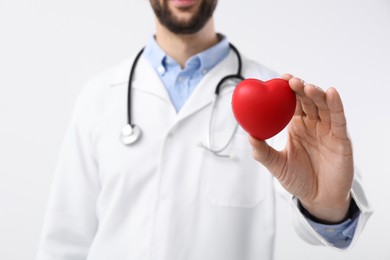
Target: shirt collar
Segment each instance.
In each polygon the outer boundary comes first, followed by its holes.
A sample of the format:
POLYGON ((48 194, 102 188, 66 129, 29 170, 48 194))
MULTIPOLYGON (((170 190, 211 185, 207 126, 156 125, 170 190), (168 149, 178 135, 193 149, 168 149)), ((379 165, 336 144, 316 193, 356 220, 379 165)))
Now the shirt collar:
POLYGON ((229 52, 229 43, 226 38, 226 37, 221 36, 223 37, 217 44, 206 50, 196 55, 195 56, 199 58, 200 62, 200 66, 202 70, 209 70, 219 63, 221 61, 228 56, 229 52))
POLYGON ((147 43, 144 50, 143 55, 150 63, 154 69, 158 70, 159 67, 164 66, 164 60, 167 55, 164 52, 160 47, 156 41, 154 37, 151 37, 147 43))
MULTIPOLYGON (((229 50, 229 43, 224 35, 220 35, 221 39, 217 44, 204 51, 197 54, 193 56, 186 62, 186 66, 191 63, 198 62, 194 60, 198 60, 200 65, 198 69, 208 71, 221 61, 228 56, 229 50)), ((157 71, 162 66, 166 69, 166 65, 164 61, 167 58, 171 60, 161 48, 156 41, 155 37, 151 37, 146 46, 145 45, 144 56, 157 71)))

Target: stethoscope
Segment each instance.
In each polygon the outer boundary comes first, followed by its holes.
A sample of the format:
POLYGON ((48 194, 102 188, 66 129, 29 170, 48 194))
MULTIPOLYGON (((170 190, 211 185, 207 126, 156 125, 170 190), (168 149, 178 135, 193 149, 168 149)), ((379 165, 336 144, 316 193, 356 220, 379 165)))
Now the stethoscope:
MULTIPOLYGON (((204 148, 214 154, 220 157, 232 157, 232 155, 226 155, 221 153, 231 142, 238 128, 238 124, 236 123, 231 135, 226 143, 223 147, 216 149, 212 147, 211 133, 214 114, 219 95, 223 85, 227 80, 233 80, 240 81, 244 80, 244 78, 241 73, 242 73, 242 61, 241 56, 239 52, 235 46, 229 43, 230 48, 233 50, 237 57, 238 63, 238 68, 236 74, 230 74, 225 76, 220 80, 215 89, 215 95, 213 101, 213 105, 211 114, 210 118, 208 138, 209 146, 199 142, 199 146, 204 148)), ((139 59, 144 51, 144 47, 136 56, 131 67, 128 85, 127 113, 128 122, 123 128, 120 135, 120 139, 123 144, 127 146, 135 143, 140 140, 142 135, 142 131, 140 127, 132 122, 132 109, 131 104, 132 96, 132 83, 134 75, 135 70, 137 66, 139 59)))

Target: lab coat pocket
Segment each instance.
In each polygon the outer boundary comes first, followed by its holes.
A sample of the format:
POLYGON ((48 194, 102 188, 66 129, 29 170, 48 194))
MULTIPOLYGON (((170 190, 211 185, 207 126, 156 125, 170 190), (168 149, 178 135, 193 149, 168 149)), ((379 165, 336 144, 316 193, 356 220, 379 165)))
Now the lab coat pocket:
MULTIPOLYGON (((265 181, 264 173, 260 171, 261 165, 251 157, 251 148, 249 144, 247 135, 243 134, 236 134, 230 144, 221 154, 230 155, 230 157, 220 157, 206 150, 202 167, 202 172, 205 182, 207 196, 213 205, 227 207, 252 208, 259 204, 264 198, 265 181)), ((221 133, 214 133, 213 136, 217 149, 218 141, 222 143, 229 138, 229 134, 221 133)))

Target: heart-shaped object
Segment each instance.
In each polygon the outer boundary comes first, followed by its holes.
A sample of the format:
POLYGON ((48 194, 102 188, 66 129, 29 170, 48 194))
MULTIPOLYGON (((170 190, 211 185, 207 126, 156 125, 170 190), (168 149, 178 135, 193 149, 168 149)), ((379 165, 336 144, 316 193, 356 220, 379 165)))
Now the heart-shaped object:
POLYGON ((284 129, 291 119, 295 112, 296 100, 295 94, 291 89, 287 80, 276 78, 265 82, 255 79, 248 79, 244 80, 238 84, 234 91, 232 99, 232 107, 234 116, 243 129, 256 138, 261 140, 265 140, 274 136, 284 129))

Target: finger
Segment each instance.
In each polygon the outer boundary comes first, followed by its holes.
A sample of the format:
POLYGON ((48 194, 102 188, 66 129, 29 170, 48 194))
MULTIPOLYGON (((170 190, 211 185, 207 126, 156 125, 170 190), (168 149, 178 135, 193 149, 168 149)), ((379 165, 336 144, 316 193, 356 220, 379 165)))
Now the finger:
MULTIPOLYGON (((296 106, 294 116, 304 116, 304 115, 301 104, 299 99, 297 98, 296 102, 296 106)), ((283 74, 281 78, 286 80, 289 81, 292 77, 293 79, 293 75, 291 74, 285 73, 287 74, 283 74)))
POLYGON ((303 111, 301 102, 299 98, 297 98, 296 101, 296 106, 294 116, 301 116, 301 117, 305 116, 304 112, 303 111))
POLYGON ((254 159, 258 161, 262 164, 273 174, 279 171, 275 170, 282 165, 279 163, 280 159, 280 152, 277 151, 271 147, 264 141, 257 139, 254 137, 249 135, 249 141, 253 148, 253 150, 252 155, 254 159))
POLYGON ((329 108, 331 124, 331 129, 335 136, 341 138, 348 138, 347 128, 347 124, 343 106, 341 98, 339 94, 336 89, 332 88, 331 88, 326 92, 326 96, 327 104, 329 108))
POLYGON ((284 74, 280 77, 283 79, 287 80, 287 81, 291 79, 293 76, 293 75, 287 73, 285 74, 284 74))
POLYGON ((319 119, 317 107, 312 99, 308 97, 306 93, 305 92, 305 85, 304 81, 298 78, 294 77, 289 80, 290 88, 296 93, 298 98, 300 101, 303 113, 305 114, 308 119, 314 120, 318 120, 318 117, 319 119))
POLYGON ((307 84, 304 90, 307 96, 312 99, 312 100, 317 107, 318 114, 319 118, 324 124, 329 125, 330 125, 331 120, 330 118, 330 114, 328 106, 326 99, 326 95, 324 91, 320 88, 312 84, 307 84))

